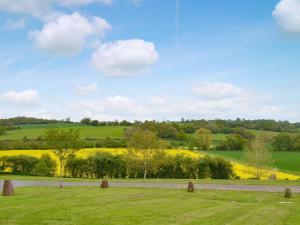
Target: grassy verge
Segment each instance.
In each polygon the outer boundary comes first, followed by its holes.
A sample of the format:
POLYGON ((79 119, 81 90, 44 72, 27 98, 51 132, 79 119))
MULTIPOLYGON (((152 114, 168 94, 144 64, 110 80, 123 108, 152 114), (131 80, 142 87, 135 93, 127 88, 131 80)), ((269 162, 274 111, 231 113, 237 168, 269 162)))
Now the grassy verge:
MULTIPOLYGON (((278 181, 258 180, 222 180, 200 179, 147 179, 109 179, 109 182, 144 182, 153 183, 151 182, 158 183, 187 183, 188 181, 192 181, 199 184, 225 184, 229 185, 233 184, 240 185, 282 185, 291 186, 300 185, 300 180, 293 181, 283 180, 278 181)), ((7 180, 5 179, 14 180, 37 181, 51 181, 56 182, 60 179, 56 177, 48 177, 28 176, 6 175, 0 175, 0 180, 7 180)), ((62 180, 65 182, 99 182, 99 179, 77 178, 63 178, 62 180)))
POLYGON ((84 225, 88 224, 99 225, 140 224, 155 225, 155 224, 190 225, 194 224, 209 225, 231 224, 238 225, 289 225, 300 224, 300 196, 296 195, 290 200, 284 199, 281 193, 265 193, 245 192, 223 191, 198 191, 194 193, 189 193, 184 190, 176 190, 132 188, 110 188, 105 190, 94 187, 67 187, 63 189, 46 187, 37 187, 33 188, 16 188, 16 195, 12 197, 4 197, 0 196, 0 224, 3 225, 41 225, 45 224, 84 225))

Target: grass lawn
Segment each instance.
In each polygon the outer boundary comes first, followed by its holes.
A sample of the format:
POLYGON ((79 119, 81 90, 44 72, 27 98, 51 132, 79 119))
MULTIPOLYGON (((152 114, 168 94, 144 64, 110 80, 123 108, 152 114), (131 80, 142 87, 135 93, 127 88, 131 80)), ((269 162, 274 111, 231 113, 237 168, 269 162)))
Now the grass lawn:
POLYGON ((60 124, 50 124, 48 125, 24 125, 21 129, 8 131, 3 135, 0 135, 0 140, 12 140, 23 139, 25 136, 30 139, 34 139, 42 135, 47 127, 58 127, 64 129, 69 129, 71 128, 76 129, 80 129, 82 138, 83 137, 84 138, 90 137, 88 138, 103 138, 108 137, 115 138, 119 138, 123 136, 123 131, 125 127, 123 126, 100 126, 96 127, 92 126, 85 126, 73 125, 65 126, 67 125, 60 126, 60 124))
MULTIPOLYGON (((281 170, 286 171, 296 172, 300 172, 300 152, 272 152, 274 163, 272 164, 281 170)), ((229 159, 232 159, 243 162, 243 152, 241 151, 214 151, 209 154, 225 157, 229 159)))
POLYGON ((240 225, 291 225, 300 224, 300 196, 296 195, 290 200, 284 199, 281 193, 267 193, 245 192, 221 191, 197 191, 194 193, 189 193, 184 190, 169 189, 117 188, 102 189, 95 187, 67 187, 63 189, 46 187, 26 187, 16 189, 16 196, 10 197, 6 197, 0 196, 0 225, 45 225, 52 224, 67 225, 112 225, 137 224, 150 225, 155 224, 162 225, 175 224, 182 225, 186 224, 217 225, 229 224, 240 225), (292 203, 285 203, 288 201, 292 203))

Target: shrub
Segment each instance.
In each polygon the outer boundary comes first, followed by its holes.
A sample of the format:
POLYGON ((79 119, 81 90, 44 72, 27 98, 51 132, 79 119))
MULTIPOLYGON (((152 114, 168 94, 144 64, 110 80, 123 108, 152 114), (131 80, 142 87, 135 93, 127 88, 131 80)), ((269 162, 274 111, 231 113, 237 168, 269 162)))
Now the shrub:
POLYGON ((226 151, 235 150, 243 150, 245 147, 246 143, 245 139, 241 136, 236 134, 231 134, 227 136, 226 135, 225 140, 221 141, 219 145, 217 147, 216 145, 216 150, 226 151))
POLYGON ((232 164, 230 162, 220 158, 214 158, 210 157, 206 156, 208 157, 201 158, 198 163, 198 178, 203 178, 222 179, 230 179, 234 177, 235 177, 232 164))
POLYGON ((57 165, 55 161, 53 160, 49 154, 43 154, 36 164, 34 168, 34 174, 40 176, 54 176, 56 171, 57 165))

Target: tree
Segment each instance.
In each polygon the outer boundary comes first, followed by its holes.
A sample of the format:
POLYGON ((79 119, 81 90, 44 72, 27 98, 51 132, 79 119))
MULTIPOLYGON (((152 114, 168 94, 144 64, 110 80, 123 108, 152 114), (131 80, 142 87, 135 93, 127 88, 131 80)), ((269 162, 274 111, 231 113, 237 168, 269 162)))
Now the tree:
POLYGON ((262 175, 264 171, 264 168, 271 165, 273 161, 272 160, 272 155, 266 144, 266 138, 262 137, 258 137, 257 139, 252 141, 247 149, 245 150, 244 155, 245 160, 249 165, 254 167, 256 170, 256 178, 259 179, 262 175))
POLYGON ((241 136, 236 134, 230 134, 225 137, 225 140, 222 140, 218 146, 216 146, 216 150, 227 151, 238 151, 243 150, 246 144, 246 143, 245 139, 241 136))
POLYGON ((272 138, 271 145, 272 145, 272 149, 276 151, 291 151, 293 148, 293 141, 291 135, 287 133, 280 133, 272 138))
POLYGON ((207 150, 211 147, 212 139, 212 134, 210 130, 203 128, 199 128, 201 129, 196 130, 190 141, 190 147, 194 148, 195 146, 199 151, 199 149, 203 150, 207 150))
POLYGON ((44 134, 46 142, 52 151, 56 156, 59 160, 60 166, 60 188, 62 188, 62 184, 61 179, 65 164, 68 159, 73 155, 82 147, 83 143, 82 139, 80 137, 80 130, 76 129, 77 130, 69 129, 71 130, 66 130, 54 128, 50 129, 47 129, 44 134))
POLYGON ((89 118, 84 118, 79 122, 82 124, 86 125, 90 125, 91 123, 91 119, 89 118))
POLYGON ((5 133, 6 131, 6 127, 2 126, 0 126, 0 135, 6 134, 5 133))
POLYGON ((136 159, 140 159, 142 166, 145 180, 147 177, 148 170, 153 166, 156 161, 152 159, 156 156, 155 155, 159 153, 160 143, 156 133, 153 132, 148 130, 144 130, 136 128, 132 131, 127 143, 129 150, 128 154, 131 158, 136 159))

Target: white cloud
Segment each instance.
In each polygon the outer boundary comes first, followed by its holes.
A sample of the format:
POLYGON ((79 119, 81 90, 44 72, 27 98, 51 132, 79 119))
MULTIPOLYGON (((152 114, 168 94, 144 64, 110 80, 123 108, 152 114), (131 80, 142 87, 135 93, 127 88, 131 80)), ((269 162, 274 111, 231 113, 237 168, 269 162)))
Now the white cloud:
POLYGON ((300 34, 300 0, 281 0, 276 6, 275 10, 273 11, 273 15, 277 21, 280 28, 285 32, 289 34, 300 34))
POLYGON ((94 3, 101 3, 107 5, 109 5, 113 3, 113 0, 61 0, 60 3, 62 5, 68 7, 76 7, 84 5, 86 5, 94 3))
POLYGON ((98 17, 94 17, 89 19, 84 17, 77 12, 72 13, 74 14, 68 15, 64 15, 59 17, 53 21, 46 23, 43 27, 41 31, 36 31, 31 33, 36 45, 40 50, 50 54, 66 56, 71 56, 80 53, 86 44, 88 38, 94 35, 102 35, 112 27, 103 19, 98 17))
POLYGON ((0 11, 3 11, 11 13, 30 15, 35 17, 42 18, 49 18, 49 14, 55 14, 58 12, 54 9, 56 6, 69 7, 78 7, 86 5, 95 3, 99 3, 108 5, 112 3, 114 1, 112 0, 0 0, 0 11))
POLYGON ((38 17, 43 16, 44 14, 49 12, 52 8, 52 4, 55 0, 0 0, 0 10, 13 13, 24 14, 30 15, 38 17))
POLYGON ((281 118, 283 110, 271 104, 270 98, 266 98, 265 94, 253 93, 229 83, 213 82, 211 83, 205 83, 204 87, 207 93, 203 94, 195 93, 188 96, 182 96, 170 95, 171 97, 159 96, 149 97, 149 100, 141 99, 140 101, 124 96, 115 96, 102 99, 81 101, 74 106, 76 112, 80 112, 80 117, 84 117, 87 115, 93 118, 113 120, 116 119, 121 120, 125 119, 130 120, 161 119, 170 120, 177 120, 183 117, 197 119, 203 118, 207 119, 220 118, 235 118, 239 117, 250 118, 281 118), (214 89, 215 93, 206 87, 215 88, 223 88, 223 90, 214 89))
POLYGON ((204 82, 206 83, 201 83, 194 86, 193 89, 194 93, 198 95, 200 97, 211 99, 216 99, 232 97, 240 97, 247 93, 246 92, 246 91, 234 85, 229 83, 217 82, 204 82))
POLYGON ((73 105, 70 109, 75 109, 81 114, 78 118, 83 117, 90 116, 90 117, 102 120, 112 120, 117 119, 121 120, 126 119, 134 120, 138 118, 137 116, 143 114, 143 108, 134 100, 130 98, 123 96, 111 96, 103 99, 91 100, 87 100, 81 101, 73 105))
POLYGON ((85 95, 91 93, 96 92, 98 88, 98 84, 96 83, 90 83, 92 84, 84 85, 80 85, 76 87, 76 92, 81 95, 85 95))
POLYGON ((22 29, 25 27, 26 23, 26 19, 22 18, 24 19, 14 20, 7 20, 4 25, 4 30, 12 31, 22 29))
POLYGON ((122 40, 112 43, 108 43, 100 45, 97 50, 93 53, 92 57, 92 61, 95 66, 98 70, 106 75, 111 76, 124 76, 133 75, 143 71, 146 68, 153 64, 158 60, 159 56, 157 52, 153 43, 147 42, 143 40, 135 39, 130 40, 122 40))
POLYGON ((39 97, 38 91, 30 89, 29 90, 19 91, 21 92, 14 91, 10 91, 3 93, 0 97, 0 99, 6 102, 7 103, 16 105, 29 106, 35 105, 38 103, 39 97))

